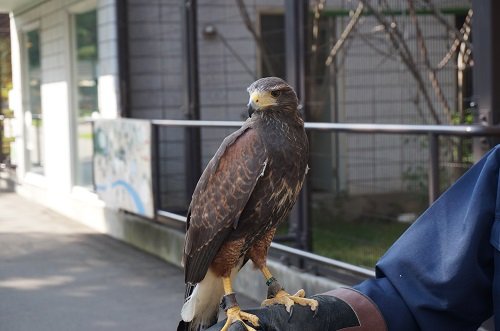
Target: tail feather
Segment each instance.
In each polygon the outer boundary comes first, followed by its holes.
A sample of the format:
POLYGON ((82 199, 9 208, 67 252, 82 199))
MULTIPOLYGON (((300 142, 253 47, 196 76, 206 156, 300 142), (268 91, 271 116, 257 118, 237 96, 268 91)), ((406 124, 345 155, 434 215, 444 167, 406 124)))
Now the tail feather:
POLYGON ((224 293, 221 280, 211 271, 209 269, 203 280, 195 286, 187 284, 186 289, 186 300, 182 308, 181 315, 183 322, 179 323, 178 331, 196 331, 209 327, 217 322, 219 310, 219 304, 224 293))
POLYGON ((185 294, 184 296, 185 302, 187 301, 193 292, 196 286, 197 285, 190 284, 192 283, 187 283, 185 287, 185 294))
MULTIPOLYGON (((209 268, 202 282, 195 285, 187 284, 185 294, 185 302, 182 308, 181 313, 182 320, 179 324, 177 331, 198 331, 206 329, 213 325, 218 321, 219 305, 224 294, 224 290, 221 277, 216 276, 209 268)), ((232 282, 243 265, 246 261, 242 258, 232 270, 230 278, 232 282)))

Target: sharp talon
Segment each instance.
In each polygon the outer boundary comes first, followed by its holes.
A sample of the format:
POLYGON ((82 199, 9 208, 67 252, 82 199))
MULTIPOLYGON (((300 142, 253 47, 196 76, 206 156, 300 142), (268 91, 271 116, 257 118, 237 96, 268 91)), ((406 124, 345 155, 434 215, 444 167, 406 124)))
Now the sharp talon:
POLYGON ((314 309, 313 319, 314 318, 315 318, 318 312, 318 309, 314 309))
POLYGON ((288 322, 290 322, 291 319, 293 314, 294 308, 293 307, 295 306, 292 306, 290 311, 289 314, 288 322))
POLYGON ((298 290, 300 291, 296 291, 298 292, 294 295, 292 296, 304 298, 305 296, 305 291, 302 289, 298 290))
POLYGON ((245 320, 249 321, 251 323, 255 326, 259 326, 259 320, 257 316, 252 314, 247 313, 242 311, 240 311, 240 317, 245 320))
POLYGON ((228 331, 230 326, 234 323, 238 321, 245 327, 247 331, 256 331, 254 328, 243 322, 243 319, 249 322, 255 326, 259 326, 259 320, 257 316, 244 312, 237 306, 227 310, 227 318, 226 322, 221 330, 222 331, 228 331))
POLYGON ((274 304, 280 304, 285 306, 287 312, 291 314, 291 307, 295 304, 299 304, 303 306, 310 306, 311 310, 314 311, 318 308, 318 301, 313 299, 309 299, 305 298, 305 290, 299 290, 295 295, 291 295, 281 289, 274 298, 264 300, 262 303, 262 306, 268 306, 274 304))

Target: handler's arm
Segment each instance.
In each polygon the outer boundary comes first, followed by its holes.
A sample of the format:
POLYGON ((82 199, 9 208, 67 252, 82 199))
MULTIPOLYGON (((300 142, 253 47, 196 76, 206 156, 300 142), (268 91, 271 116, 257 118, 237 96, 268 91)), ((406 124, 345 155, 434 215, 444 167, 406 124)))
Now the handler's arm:
POLYGON ((370 297, 380 309, 390 330, 476 330, 486 318, 492 315, 494 297, 499 298, 498 287, 492 288, 493 283, 498 283, 500 265, 498 260, 494 263, 499 257, 500 221, 499 176, 500 150, 497 146, 475 165, 432 205, 398 240, 381 259, 376 267, 377 279, 365 281, 354 288, 370 297))

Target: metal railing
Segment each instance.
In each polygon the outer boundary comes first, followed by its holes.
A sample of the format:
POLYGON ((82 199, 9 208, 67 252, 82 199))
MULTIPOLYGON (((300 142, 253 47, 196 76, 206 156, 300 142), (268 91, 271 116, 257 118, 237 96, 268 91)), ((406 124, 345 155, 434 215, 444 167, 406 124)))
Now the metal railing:
MULTIPOLYGON (((375 272, 371 270, 344 262, 309 252, 301 250, 281 244, 273 242, 271 244, 270 255, 276 258, 287 265, 295 265, 315 274, 329 276, 344 284, 353 285, 365 279, 375 277, 375 272)), ((157 215, 164 218, 184 224, 186 223, 186 217, 173 213, 161 210, 157 210, 157 215)))
MULTIPOLYGON (((461 125, 457 126, 435 125, 374 124, 336 123, 308 123, 304 124, 307 130, 323 131, 337 133, 368 134, 398 134, 421 135, 427 136, 429 141, 429 156, 428 160, 429 164, 429 203, 433 202, 439 196, 439 136, 468 137, 500 137, 500 127, 490 127, 478 125, 461 125)), ((375 276, 374 271, 329 258, 276 243, 272 243, 270 254, 280 259, 285 263, 292 264, 321 275, 331 275, 347 284, 354 284, 363 279, 375 276)), ((151 120, 157 136, 158 127, 210 128, 239 128, 243 122, 235 121, 174 120, 151 120)), ((186 218, 177 214, 162 210, 158 210, 158 216, 167 219, 171 222, 184 223, 186 218)), ((311 227, 303 227, 307 231, 311 227)))
MULTIPOLYGON (((467 137, 496 136, 500 137, 500 127, 491 127, 479 125, 459 125, 455 126, 443 125, 417 125, 395 124, 369 124, 347 123, 330 123, 308 122, 305 125, 306 130, 328 131, 342 133, 375 134, 404 134, 427 135, 429 140, 429 202, 432 203, 439 196, 439 136, 454 136, 467 137)), ((243 122, 237 121, 214 121, 192 120, 152 120, 152 124, 158 126, 181 127, 208 128, 237 128, 241 126, 243 122)))

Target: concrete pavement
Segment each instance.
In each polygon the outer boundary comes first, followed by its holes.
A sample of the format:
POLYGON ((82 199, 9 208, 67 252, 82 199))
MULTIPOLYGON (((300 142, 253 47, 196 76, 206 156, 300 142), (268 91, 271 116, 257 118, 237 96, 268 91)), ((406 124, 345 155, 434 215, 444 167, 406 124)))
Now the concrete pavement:
MULTIPOLYGON (((105 330, 136 331, 157 330, 168 331, 176 329, 184 294, 183 275, 180 269, 161 260, 104 235, 11 193, 0 194, 0 331, 62 331, 105 330)), ((239 300, 244 308, 258 304, 240 295, 239 300)))

